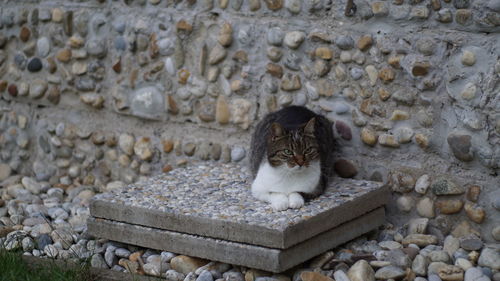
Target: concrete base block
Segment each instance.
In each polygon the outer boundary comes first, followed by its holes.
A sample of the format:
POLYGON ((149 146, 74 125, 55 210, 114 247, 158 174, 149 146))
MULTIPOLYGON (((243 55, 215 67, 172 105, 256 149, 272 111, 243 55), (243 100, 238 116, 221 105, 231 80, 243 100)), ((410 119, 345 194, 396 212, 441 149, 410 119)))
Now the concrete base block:
POLYGON ((377 182, 334 178, 322 195, 308 202, 301 209, 290 209, 279 212, 273 211, 270 204, 259 201, 252 197, 250 190, 251 178, 246 168, 231 164, 214 164, 212 165, 202 165, 176 169, 168 173, 107 193, 97 195, 91 203, 90 212, 93 217, 160 229, 278 249, 287 249, 344 223, 357 218, 385 204, 389 197, 388 188, 377 182))
MULTIPOLYGON (((96 237, 103 238, 144 247, 174 252, 192 256, 274 272, 282 272, 332 248, 355 238, 379 226, 385 221, 384 208, 380 207, 367 213, 324 232, 286 249, 271 248, 217 239, 171 231, 96 218, 89 218, 88 223, 88 232, 96 237)), ((253 235, 264 235, 257 232, 253 235)))

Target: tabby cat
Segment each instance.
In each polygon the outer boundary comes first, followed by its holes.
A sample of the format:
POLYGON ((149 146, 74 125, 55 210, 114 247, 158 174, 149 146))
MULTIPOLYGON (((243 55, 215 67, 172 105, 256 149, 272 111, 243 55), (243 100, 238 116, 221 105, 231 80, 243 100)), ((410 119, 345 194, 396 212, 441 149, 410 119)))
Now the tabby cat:
POLYGON ((269 202, 275 210, 285 210, 289 208, 301 208, 304 204, 304 197, 312 198, 321 194, 326 186, 332 169, 331 160, 334 143, 332 125, 328 119, 302 106, 290 106, 266 115, 258 124, 252 137, 251 144, 251 168, 254 178, 251 189, 254 197, 265 202, 269 202))

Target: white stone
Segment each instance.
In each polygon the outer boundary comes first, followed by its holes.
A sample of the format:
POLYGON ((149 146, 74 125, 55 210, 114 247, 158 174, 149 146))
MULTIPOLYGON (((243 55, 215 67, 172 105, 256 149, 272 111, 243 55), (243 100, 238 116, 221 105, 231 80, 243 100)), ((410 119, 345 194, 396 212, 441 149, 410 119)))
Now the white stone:
POLYGON ((431 182, 430 180, 430 176, 426 174, 423 175, 417 179, 415 186, 415 191, 420 194, 425 194, 427 191, 428 187, 429 187, 431 182))
POLYGON ((304 40, 306 35, 305 34, 304 32, 298 31, 287 32, 284 38, 284 41, 285 45, 293 49, 295 49, 299 47, 304 40))

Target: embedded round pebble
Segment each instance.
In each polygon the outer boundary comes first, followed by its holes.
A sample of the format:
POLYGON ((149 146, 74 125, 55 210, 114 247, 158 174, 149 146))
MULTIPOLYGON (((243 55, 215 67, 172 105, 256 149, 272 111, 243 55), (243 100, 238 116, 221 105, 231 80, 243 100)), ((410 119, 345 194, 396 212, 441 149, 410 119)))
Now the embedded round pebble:
POLYGON ((30 60, 27 65, 27 69, 31 72, 37 72, 41 70, 43 66, 42 61, 38 58, 34 58, 30 60))

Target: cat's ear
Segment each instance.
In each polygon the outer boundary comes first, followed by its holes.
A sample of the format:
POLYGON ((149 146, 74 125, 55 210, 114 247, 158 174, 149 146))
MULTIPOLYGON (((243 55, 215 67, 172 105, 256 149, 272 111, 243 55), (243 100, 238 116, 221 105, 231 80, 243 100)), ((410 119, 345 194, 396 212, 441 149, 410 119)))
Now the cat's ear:
POLYGON ((274 122, 275 123, 272 123, 270 128, 271 134, 271 135, 273 138, 280 137, 284 135, 284 130, 282 126, 278 123, 274 122))
POLYGON ((315 116, 308 121, 304 127, 304 132, 305 134, 314 135, 315 121, 315 116))

